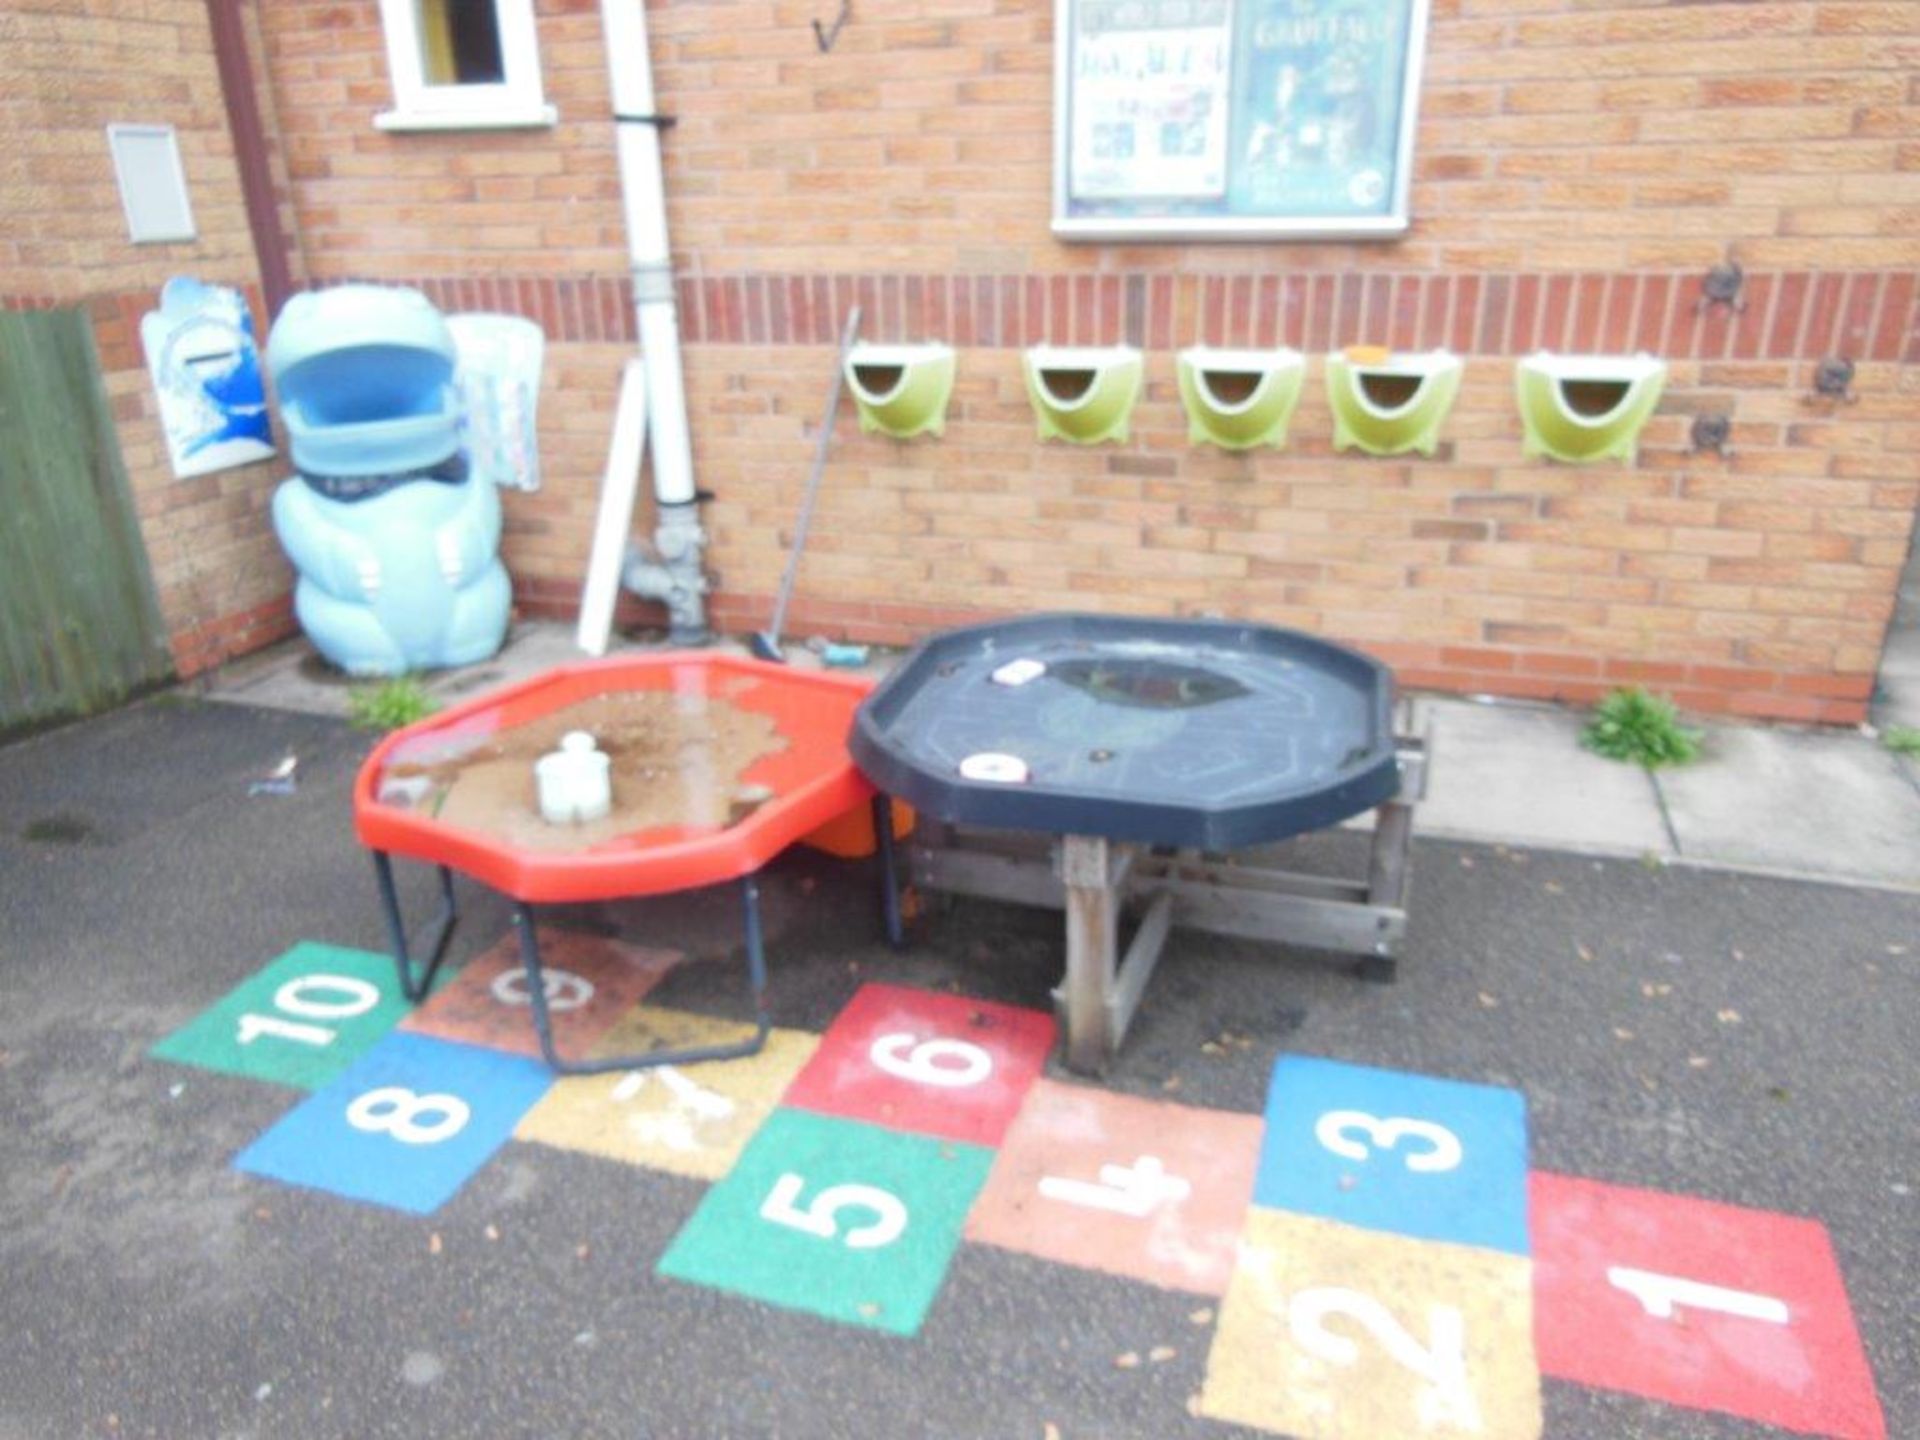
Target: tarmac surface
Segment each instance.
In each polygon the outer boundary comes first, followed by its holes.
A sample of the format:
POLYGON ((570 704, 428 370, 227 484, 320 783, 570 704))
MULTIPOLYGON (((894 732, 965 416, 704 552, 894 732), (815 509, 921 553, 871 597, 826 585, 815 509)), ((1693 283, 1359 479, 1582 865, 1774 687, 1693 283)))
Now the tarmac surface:
MULTIPOLYGON (((538 1145, 510 1142, 438 1214, 421 1219, 235 1173, 230 1160, 289 1107, 290 1091, 151 1060, 148 1048, 299 939, 383 948, 371 868, 351 837, 347 786, 370 739, 327 718, 168 696, 0 749, 0 1437, 753 1436, 1226 1436, 1256 1433, 1189 1415, 1211 1342, 1192 1297, 967 1243, 916 1339, 868 1333, 655 1276, 653 1266, 707 1188, 689 1180, 538 1145), (301 757, 295 794, 249 796, 248 785, 290 750, 301 757), (1115 1357, 1164 1345, 1173 1358, 1123 1370, 1115 1357)), ((1368 986, 1325 958, 1177 935, 1108 1086, 1148 1097, 1257 1114, 1280 1050, 1521 1088, 1528 1099, 1534 1168, 1819 1218, 1830 1230, 1893 1436, 1920 1435, 1920 1127, 1913 1122, 1920 1085, 1920 895, 1430 839, 1416 842, 1410 935, 1397 986, 1368 986), (1250 1047, 1208 1044, 1228 1028, 1252 1036, 1250 1047)), ((903 956, 881 945, 868 876, 857 866, 793 855, 769 872, 766 898, 776 1023, 820 1031, 865 980, 885 980, 1043 1008, 1059 964, 1059 918, 968 902, 928 916, 903 956)), ((573 920, 696 952, 648 1001, 724 1013, 737 1006, 733 896, 709 893, 576 913, 573 920)), ((1548 1437, 1754 1437, 1777 1431, 1546 1379, 1548 1437)), ((492 945, 508 925, 504 904, 466 886, 455 959, 492 945)), ((1361 837, 1338 833, 1299 843, 1303 865, 1350 862, 1361 837)))

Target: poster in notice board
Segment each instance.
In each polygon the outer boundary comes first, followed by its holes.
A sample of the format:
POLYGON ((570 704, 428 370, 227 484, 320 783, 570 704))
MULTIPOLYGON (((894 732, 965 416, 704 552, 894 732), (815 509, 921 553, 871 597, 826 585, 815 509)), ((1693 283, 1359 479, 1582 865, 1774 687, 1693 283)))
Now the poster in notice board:
POLYGON ((1057 0, 1055 233, 1069 239, 1367 237, 1392 238, 1407 230, 1412 145, 1428 0, 1057 0))

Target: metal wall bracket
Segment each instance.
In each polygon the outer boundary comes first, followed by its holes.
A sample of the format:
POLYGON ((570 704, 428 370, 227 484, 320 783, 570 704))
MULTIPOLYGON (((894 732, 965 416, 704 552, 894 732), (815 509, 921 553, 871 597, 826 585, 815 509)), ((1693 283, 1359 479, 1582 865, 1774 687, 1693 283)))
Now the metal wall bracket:
POLYGON ((1808 397, 1809 401, 1830 400, 1848 404, 1856 403, 1857 399, 1851 388, 1856 371, 1855 362, 1850 358, 1842 356, 1823 359, 1816 369, 1813 385, 1813 394, 1808 397))
POLYGON ((1722 414, 1703 414, 1695 415, 1690 431, 1692 453, 1713 452, 1724 457, 1733 454, 1728 443, 1731 430, 1730 416, 1722 414))
POLYGON ((1741 266, 1731 258, 1711 268, 1703 278, 1701 296, 1696 300, 1695 312, 1717 305, 1726 305, 1733 313, 1742 313, 1747 307, 1742 295, 1744 273, 1741 266))
POLYGON ((850 18, 851 10, 850 0, 841 0, 839 12, 830 26, 824 26, 818 18, 813 19, 811 23, 819 50, 823 53, 831 52, 837 40, 841 30, 850 18))

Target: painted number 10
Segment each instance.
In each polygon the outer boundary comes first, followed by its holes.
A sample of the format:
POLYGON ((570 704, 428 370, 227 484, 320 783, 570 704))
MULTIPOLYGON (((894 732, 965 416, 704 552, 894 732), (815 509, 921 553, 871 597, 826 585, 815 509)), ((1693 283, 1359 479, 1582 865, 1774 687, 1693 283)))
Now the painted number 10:
POLYGON ((309 1022, 325 1020, 338 1021, 356 1017, 372 1009, 379 1002, 379 992, 373 984, 357 977, 323 974, 300 976, 281 985, 274 995, 273 1004, 279 1015, 242 1014, 238 1020, 237 1042, 245 1046, 264 1035, 316 1047, 329 1045, 337 1035, 336 1027, 309 1022))

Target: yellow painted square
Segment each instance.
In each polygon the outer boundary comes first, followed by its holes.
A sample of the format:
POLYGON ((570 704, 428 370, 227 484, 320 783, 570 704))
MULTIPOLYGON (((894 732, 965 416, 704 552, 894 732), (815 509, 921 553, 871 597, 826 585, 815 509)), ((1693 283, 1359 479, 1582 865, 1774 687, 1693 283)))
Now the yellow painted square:
MULTIPOLYGON (((559 1079, 516 1128, 515 1137, 707 1180, 722 1179, 817 1047, 817 1035, 774 1028, 760 1053, 739 1059, 559 1079)), ((647 1006, 624 1017, 595 1045, 595 1054, 606 1055, 664 1047, 725 1044, 747 1038, 752 1026, 647 1006)))
POLYGON ((1359 1229, 1322 1219, 1254 1207, 1249 1218, 1208 1361, 1200 1413, 1307 1440, 1379 1440, 1383 1436, 1486 1440, 1537 1440, 1544 1426, 1532 1325, 1532 1261, 1500 1252, 1359 1229))

